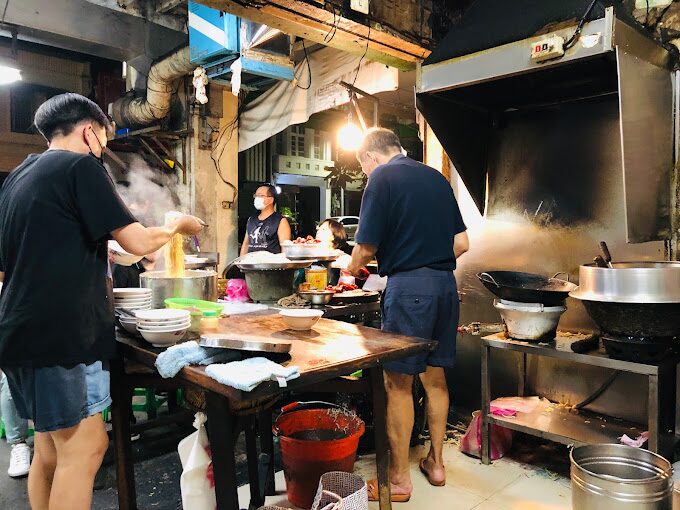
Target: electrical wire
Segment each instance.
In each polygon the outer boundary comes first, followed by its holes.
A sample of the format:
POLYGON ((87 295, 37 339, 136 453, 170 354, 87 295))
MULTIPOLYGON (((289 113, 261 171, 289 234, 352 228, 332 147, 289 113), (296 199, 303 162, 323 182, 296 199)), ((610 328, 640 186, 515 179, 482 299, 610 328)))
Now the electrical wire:
MULTIPOLYGON (((311 67, 304 39, 302 39, 302 44, 304 52, 305 57, 305 61, 307 65, 308 75, 309 79, 307 87, 300 86, 299 83, 296 83, 296 87, 305 90, 310 90, 312 83, 312 74, 311 67)), ((297 77, 294 78, 298 81, 297 77)))
POLYGON ((564 44, 563 48, 565 51, 573 46, 578 39, 587 19, 598 0, 593 0, 589 6, 580 20, 577 26, 576 30, 570 39, 564 44))
POLYGON ((371 29, 370 11, 369 10, 368 21, 368 25, 367 42, 365 51, 360 59, 354 79, 352 83, 352 87, 354 87, 356 83, 360 69, 362 63, 367 54, 369 49, 371 29))
POLYGON ((6 0, 5 5, 3 12, 2 17, 0 21, 0 25, 4 25, 5 23, 6 14, 8 9, 8 7, 10 0, 6 0))
POLYGON ((336 35, 338 26, 341 19, 341 14, 338 18, 338 14, 336 10, 336 6, 330 3, 333 13, 333 25, 324 38, 324 42, 327 44, 331 42, 336 35))

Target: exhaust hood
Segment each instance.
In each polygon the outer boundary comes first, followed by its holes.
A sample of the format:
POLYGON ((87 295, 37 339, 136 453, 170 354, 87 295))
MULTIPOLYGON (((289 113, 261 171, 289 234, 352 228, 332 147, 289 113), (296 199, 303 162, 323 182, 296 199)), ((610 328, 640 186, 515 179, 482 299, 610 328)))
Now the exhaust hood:
MULTIPOLYGON (((541 131, 536 139, 522 138, 526 151, 542 151, 546 121, 554 110, 556 119, 570 110, 596 113, 578 115, 578 123, 570 120, 568 126, 556 124, 552 138, 567 148, 573 138, 580 138, 579 150, 583 150, 583 139, 589 123, 599 110, 580 107, 586 102, 609 101, 618 114, 621 145, 611 150, 620 150, 625 210, 620 215, 625 218, 628 242, 642 242, 670 238, 671 176, 674 159, 674 80, 668 51, 651 39, 626 13, 606 2, 596 2, 581 33, 565 51, 563 43, 573 36, 578 22, 592 2, 583 0, 542 1, 538 0, 478 0, 419 69, 416 88, 417 107, 437 136, 480 210, 485 212, 495 188, 488 183, 499 163, 493 149, 503 142, 503 127, 509 118, 541 112, 541 131), (580 134, 579 123, 586 127, 580 134)), ((536 175, 543 170, 534 168, 536 175)))

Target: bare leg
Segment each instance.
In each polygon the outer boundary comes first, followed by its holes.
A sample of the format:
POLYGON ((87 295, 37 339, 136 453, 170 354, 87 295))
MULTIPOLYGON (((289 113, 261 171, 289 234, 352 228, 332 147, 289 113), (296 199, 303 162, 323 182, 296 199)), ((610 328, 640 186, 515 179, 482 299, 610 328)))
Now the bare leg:
POLYGON ((57 461, 57 455, 55 446, 49 433, 36 432, 34 439, 34 454, 29 472, 28 483, 28 492, 30 505, 33 510, 48 510, 51 489, 57 461))
POLYGON ((50 433, 55 445, 57 453, 57 467, 55 472, 50 500, 49 510, 89 510, 91 506, 94 478, 101 464, 108 445, 108 440, 101 414, 99 413, 83 420, 76 426, 50 433))
POLYGON ((390 470, 391 490, 393 495, 400 494, 410 494, 412 490, 412 484, 410 476, 409 459, 410 439, 414 421, 412 386, 413 386, 413 376, 393 372, 385 371, 384 376, 387 395, 387 432, 390 445, 390 470))
POLYGON ((443 485, 445 481, 445 469, 443 459, 443 444, 445 436, 449 409, 449 396, 445 373, 443 368, 428 366, 426 372, 420 375, 427 397, 428 424, 431 438, 431 447, 427 457, 423 461, 422 466, 427 473, 429 481, 435 485, 443 485))

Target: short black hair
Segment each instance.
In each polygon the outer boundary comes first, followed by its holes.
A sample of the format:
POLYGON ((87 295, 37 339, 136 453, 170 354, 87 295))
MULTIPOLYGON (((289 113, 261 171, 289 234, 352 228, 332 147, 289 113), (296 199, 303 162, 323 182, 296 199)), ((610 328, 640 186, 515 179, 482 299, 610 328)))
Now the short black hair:
POLYGON ((274 205, 278 204, 277 203, 278 194, 277 189, 274 185, 267 183, 265 183, 261 185, 257 188, 267 188, 268 195, 274 199, 274 205))
POLYGON ((34 119, 34 124, 38 130, 49 143, 56 135, 68 136, 79 122, 90 121, 99 125, 108 131, 112 128, 108 118, 97 104, 84 96, 74 93, 65 93, 54 96, 43 103, 36 112, 34 119))

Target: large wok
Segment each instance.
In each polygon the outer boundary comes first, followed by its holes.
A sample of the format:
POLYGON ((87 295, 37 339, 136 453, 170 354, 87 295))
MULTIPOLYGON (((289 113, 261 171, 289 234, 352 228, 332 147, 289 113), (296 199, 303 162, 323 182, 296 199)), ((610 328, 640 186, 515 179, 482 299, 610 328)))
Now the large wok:
POLYGON ((680 336, 680 262, 648 262, 626 262, 614 263, 611 268, 601 268, 594 264, 581 265, 579 272, 580 287, 569 295, 582 301, 586 310, 602 332, 620 336, 643 337, 671 337, 680 336))
POLYGON ((538 303, 550 306, 561 306, 568 296, 577 286, 567 281, 555 278, 557 274, 551 279, 537 274, 511 271, 490 271, 477 274, 478 278, 491 293, 504 300, 525 303, 538 303))

